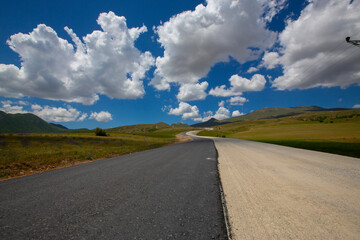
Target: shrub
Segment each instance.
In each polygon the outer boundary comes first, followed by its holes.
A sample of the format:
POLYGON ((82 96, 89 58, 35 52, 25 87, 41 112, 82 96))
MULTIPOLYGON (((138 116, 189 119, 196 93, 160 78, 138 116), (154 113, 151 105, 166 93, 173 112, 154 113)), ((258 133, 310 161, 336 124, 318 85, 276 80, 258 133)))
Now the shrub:
POLYGON ((107 136, 106 132, 104 132, 106 131, 100 128, 96 128, 95 131, 95 135, 98 136, 107 136))

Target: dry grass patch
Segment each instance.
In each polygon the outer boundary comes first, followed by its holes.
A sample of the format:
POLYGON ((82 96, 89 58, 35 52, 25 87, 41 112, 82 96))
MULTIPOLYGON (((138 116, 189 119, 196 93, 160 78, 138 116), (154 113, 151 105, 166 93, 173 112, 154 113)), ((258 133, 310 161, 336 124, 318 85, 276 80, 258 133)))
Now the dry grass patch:
POLYGON ((80 133, 76 134, 0 134, 0 179, 2 180, 18 176, 26 175, 66 166, 74 165, 83 162, 121 155, 134 152, 141 151, 158 147, 175 142, 174 136, 167 138, 158 138, 152 137, 112 133, 109 137, 97 137, 92 133, 80 133))

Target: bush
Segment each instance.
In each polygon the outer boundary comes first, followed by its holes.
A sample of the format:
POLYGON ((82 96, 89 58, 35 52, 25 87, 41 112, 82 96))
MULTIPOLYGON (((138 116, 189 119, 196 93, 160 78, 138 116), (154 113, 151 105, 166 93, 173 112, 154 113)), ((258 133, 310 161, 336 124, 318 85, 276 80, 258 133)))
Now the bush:
POLYGON ((96 128, 95 131, 95 135, 98 136, 107 136, 106 132, 104 132, 106 131, 100 128, 96 128))

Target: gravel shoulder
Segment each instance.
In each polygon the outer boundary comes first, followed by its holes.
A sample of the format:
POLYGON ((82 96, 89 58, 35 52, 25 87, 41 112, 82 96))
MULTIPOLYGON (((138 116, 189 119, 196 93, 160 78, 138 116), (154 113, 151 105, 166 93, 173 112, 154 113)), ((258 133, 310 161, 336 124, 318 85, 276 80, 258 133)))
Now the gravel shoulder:
MULTIPOLYGON (((231 230, 232 239, 360 239, 360 159, 325 153, 282 146, 236 139, 213 138, 218 152, 219 170, 220 178, 224 192, 229 223, 231 230)), ((189 136, 194 136, 197 132, 190 132, 189 136)))
POLYGON ((342 156, 263 143, 234 139, 213 138, 219 157, 219 172, 225 196, 231 229, 232 239, 360 239, 360 159, 342 156))

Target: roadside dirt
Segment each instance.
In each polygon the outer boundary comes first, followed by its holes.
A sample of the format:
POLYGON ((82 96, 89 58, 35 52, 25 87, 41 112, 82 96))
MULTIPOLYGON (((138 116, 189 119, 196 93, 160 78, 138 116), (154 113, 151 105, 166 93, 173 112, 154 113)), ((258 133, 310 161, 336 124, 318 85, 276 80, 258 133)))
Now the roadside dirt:
POLYGON ((192 141, 192 138, 188 136, 186 136, 181 133, 176 135, 176 140, 177 138, 176 143, 178 143, 192 141))
POLYGON ((261 143, 230 139, 214 138, 215 143, 219 156, 219 169, 226 202, 231 229, 232 239, 348 239, 360 239, 360 159, 342 156, 261 143))

